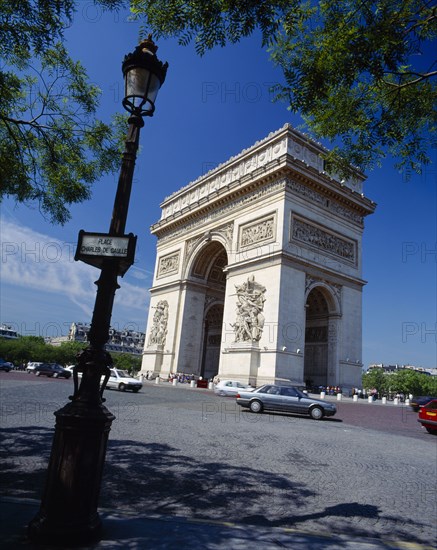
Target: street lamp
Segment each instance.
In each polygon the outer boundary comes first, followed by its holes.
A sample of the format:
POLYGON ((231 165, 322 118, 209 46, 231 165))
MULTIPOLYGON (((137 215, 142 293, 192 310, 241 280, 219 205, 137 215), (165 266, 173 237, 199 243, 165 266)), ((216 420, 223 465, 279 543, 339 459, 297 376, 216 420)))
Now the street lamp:
POLYGON ((150 36, 137 46, 134 52, 125 56, 122 66, 125 82, 124 108, 130 113, 128 129, 109 233, 88 233, 80 231, 75 259, 83 261, 101 269, 90 330, 88 336, 89 346, 78 355, 78 363, 73 372, 74 390, 69 403, 55 413, 56 424, 45 488, 39 511, 28 527, 28 536, 36 543, 84 543, 99 539, 101 535, 101 522, 97 509, 108 437, 112 422, 116 417, 102 404, 105 400, 102 396, 109 377, 112 360, 104 348, 108 338, 115 293, 118 287, 117 278, 124 275, 134 260, 136 236, 124 234, 128 210, 140 130, 144 123, 143 116, 153 116, 157 94, 165 79, 168 65, 161 62, 156 56, 157 47, 150 36))

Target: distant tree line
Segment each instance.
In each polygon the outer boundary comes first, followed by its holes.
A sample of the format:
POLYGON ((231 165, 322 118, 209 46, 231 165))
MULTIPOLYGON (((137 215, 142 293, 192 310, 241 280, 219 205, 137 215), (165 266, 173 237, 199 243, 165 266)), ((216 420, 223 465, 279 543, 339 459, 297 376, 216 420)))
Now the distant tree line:
POLYGON ((363 375, 362 383, 364 389, 368 390, 376 389, 380 396, 387 396, 398 393, 407 395, 411 393, 416 396, 419 395, 430 395, 437 396, 437 376, 431 376, 427 374, 409 369, 401 369, 395 372, 387 372, 380 368, 373 368, 363 375))
MULTIPOLYGON (((24 336, 17 339, 12 339, 0 338, 0 357, 11 362, 17 367, 26 366, 29 361, 38 362, 48 362, 57 363, 63 366, 74 364, 77 362, 77 356, 88 344, 77 342, 64 342, 57 346, 46 343, 43 337, 29 336, 24 336)), ((124 369, 133 372, 140 370, 141 364, 141 358, 127 353, 111 353, 114 365, 118 368, 124 369)))

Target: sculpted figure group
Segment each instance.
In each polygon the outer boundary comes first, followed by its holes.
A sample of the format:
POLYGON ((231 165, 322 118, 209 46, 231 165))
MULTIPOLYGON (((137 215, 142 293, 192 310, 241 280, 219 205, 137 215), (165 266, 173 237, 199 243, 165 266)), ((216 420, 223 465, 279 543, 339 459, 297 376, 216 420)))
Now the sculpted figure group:
POLYGON ((155 308, 155 312, 153 318, 153 325, 151 329, 148 344, 150 346, 156 344, 160 345, 164 345, 165 343, 167 333, 168 313, 169 306, 167 300, 162 300, 158 302, 155 308))
POLYGON ((235 342, 260 341, 265 320, 263 312, 266 288, 261 284, 256 282, 253 275, 240 285, 235 285, 237 298, 236 322, 232 325, 235 335, 235 342))

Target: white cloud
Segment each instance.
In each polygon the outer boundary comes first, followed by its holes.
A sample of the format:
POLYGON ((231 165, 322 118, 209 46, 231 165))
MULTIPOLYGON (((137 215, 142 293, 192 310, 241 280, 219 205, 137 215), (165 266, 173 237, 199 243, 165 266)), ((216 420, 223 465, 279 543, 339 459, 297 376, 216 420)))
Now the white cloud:
MULTIPOLYGON (((28 227, 21 226, 11 221, 2 220, 0 224, 1 232, 1 250, 0 259, 2 283, 46 293, 56 296, 63 295, 82 310, 86 316, 90 318, 96 293, 96 287, 94 283, 99 277, 99 270, 80 262, 74 261, 75 243, 67 243, 44 234, 32 230, 28 227)), ((124 308, 128 310, 140 310, 144 312, 144 318, 149 295, 146 286, 137 286, 120 279, 115 301, 118 308, 124 308)))

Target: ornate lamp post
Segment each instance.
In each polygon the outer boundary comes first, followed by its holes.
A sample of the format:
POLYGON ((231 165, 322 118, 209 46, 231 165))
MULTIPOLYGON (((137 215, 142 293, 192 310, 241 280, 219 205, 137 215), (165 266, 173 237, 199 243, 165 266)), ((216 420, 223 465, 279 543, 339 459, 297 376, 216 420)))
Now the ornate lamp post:
POLYGON ((55 412, 56 424, 45 488, 39 512, 29 525, 28 534, 32 541, 46 543, 81 543, 99 539, 101 535, 101 522, 97 509, 108 437, 111 425, 115 417, 103 404, 104 400, 102 395, 109 377, 109 368, 112 363, 111 355, 103 349, 108 339, 114 298, 118 286, 117 277, 124 275, 134 260, 136 236, 124 234, 128 210, 140 130, 144 123, 143 116, 153 116, 157 94, 165 79, 168 63, 163 64, 156 56, 157 47, 150 36, 136 47, 135 51, 124 58, 122 68, 125 79, 125 94, 123 105, 130 114, 129 124, 109 233, 87 233, 81 230, 75 259, 101 268, 89 337, 89 346, 78 356, 78 364, 74 370, 74 392, 66 406, 55 412))

